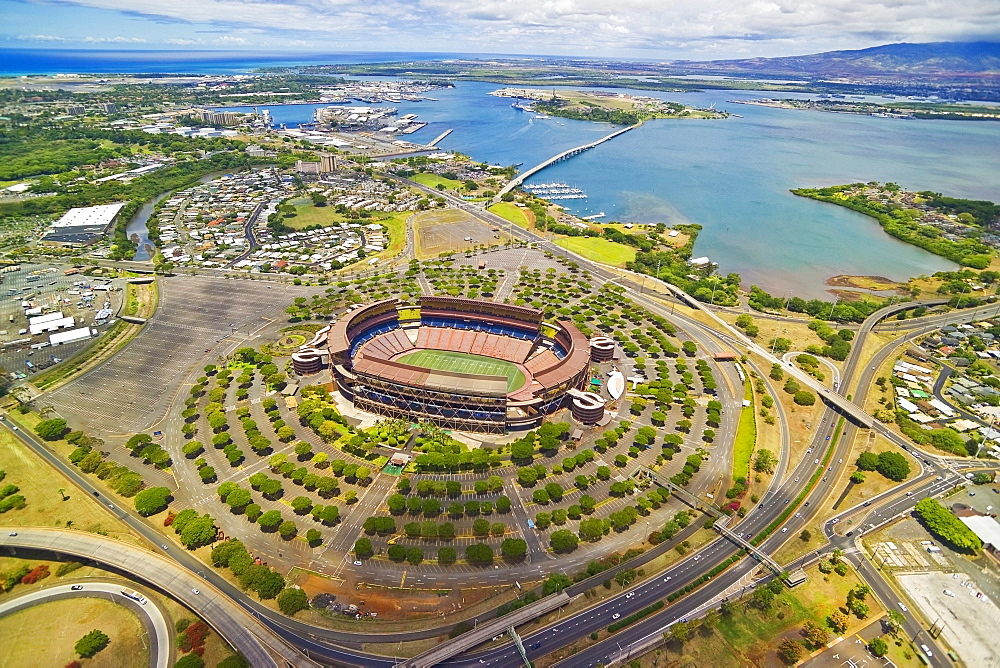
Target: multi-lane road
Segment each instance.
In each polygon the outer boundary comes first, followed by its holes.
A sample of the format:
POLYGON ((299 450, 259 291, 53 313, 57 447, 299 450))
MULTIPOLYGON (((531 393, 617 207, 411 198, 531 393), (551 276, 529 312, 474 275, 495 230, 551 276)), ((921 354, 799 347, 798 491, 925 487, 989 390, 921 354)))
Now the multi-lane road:
MULTIPOLYGON (((733 531, 755 537, 785 512, 820 466, 828 467, 802 505, 759 548, 771 554, 790 536, 820 512, 819 503, 829 496, 850 449, 850 422, 826 464, 824 458, 838 422, 836 411, 828 409, 817 425, 810 452, 801 461, 783 463, 793 468, 782 484, 777 484, 733 531)), ((612 623, 617 615, 624 617, 670 594, 734 554, 739 548, 721 536, 698 552, 633 589, 576 614, 569 615, 523 639, 529 658, 537 658, 612 623)), ((278 635, 318 659, 335 663, 374 666, 392 666, 396 660, 329 645, 328 641, 393 641, 393 634, 347 634, 316 628, 281 616, 251 600, 186 553, 171 549, 163 554, 234 601, 278 635)), ((567 665, 587 665, 625 659, 673 622, 716 604, 720 598, 735 593, 759 565, 746 558, 687 597, 574 656, 567 665)), ((940 458, 933 458, 917 481, 909 483, 914 495, 876 501, 854 526, 861 526, 908 511, 916 499, 955 483, 955 476, 940 458)), ((661 302, 638 293, 638 285, 580 257, 576 261, 600 281, 615 281, 636 288, 629 296, 655 313, 678 320, 677 314, 670 314, 661 302)), ((509 644, 447 661, 446 666, 511 665, 518 660, 516 648, 509 644)), ((731 329, 728 336, 709 329, 691 319, 683 318, 686 328, 705 346, 715 346, 710 337, 753 350, 770 361, 772 356, 731 329)), ((469 203, 456 200, 452 204, 491 224, 507 225, 514 239, 537 243, 546 250, 565 251, 469 203)), ((858 352, 875 319, 869 319, 861 329, 837 392, 846 393, 859 363, 858 352)), ((863 402, 863 393, 880 361, 892 352, 888 348, 863 368, 858 380, 858 391, 850 408, 856 411, 863 402)), ((906 325, 930 329, 945 323, 986 315, 955 313, 907 321, 906 325)), ((140 520, 120 509, 108 508, 156 546, 160 537, 140 520)), ((832 404, 842 405, 848 401, 790 367, 785 367, 832 404)), ((100 494, 82 476, 49 453, 50 462, 89 493, 100 494)), ((851 538, 834 534, 829 523, 830 547, 849 545, 851 538)), ((17 434, 38 452, 48 452, 38 440, 21 432, 17 434)), ((883 316, 901 307, 897 306, 879 313, 883 316)), ((851 508, 843 517, 859 512, 851 508)), ((894 441, 903 439, 889 432, 894 441)))
POLYGON ((45 602, 81 598, 101 598, 126 607, 140 619, 150 640, 150 668, 168 668, 173 665, 172 658, 171 628, 167 622, 165 613, 154 600, 146 599, 142 603, 122 594, 123 584, 89 579, 82 579, 76 581, 45 587, 14 598, 0 604, 0 618, 45 602))

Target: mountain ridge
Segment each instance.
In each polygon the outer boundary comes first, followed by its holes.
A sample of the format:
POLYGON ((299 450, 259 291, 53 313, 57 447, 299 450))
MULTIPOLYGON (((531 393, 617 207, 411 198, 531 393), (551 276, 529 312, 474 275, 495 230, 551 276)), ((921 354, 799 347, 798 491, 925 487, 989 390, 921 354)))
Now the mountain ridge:
POLYGON ((895 43, 855 50, 841 50, 795 56, 704 61, 674 60, 661 63, 666 66, 692 71, 763 76, 768 75, 828 77, 913 77, 952 78, 973 77, 1000 78, 1000 42, 978 41, 970 42, 895 43))

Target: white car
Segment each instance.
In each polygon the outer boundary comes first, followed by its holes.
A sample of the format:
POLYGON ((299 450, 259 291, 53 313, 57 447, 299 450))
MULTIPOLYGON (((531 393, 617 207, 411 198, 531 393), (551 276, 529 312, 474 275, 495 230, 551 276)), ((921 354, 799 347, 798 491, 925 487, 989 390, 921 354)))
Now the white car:
POLYGON ((198 589, 194 588, 191 589, 193 590, 191 590, 193 594, 198 595, 200 594, 200 591, 198 589))
POLYGON ((620 613, 616 613, 614 614, 613 615, 613 619, 617 619, 616 620, 620 618, 620 613))
POLYGON ((788 528, 787 527, 783 527, 781 530, 782 533, 786 533, 788 530, 788 528))
POLYGON ((353 563, 353 565, 357 566, 361 566, 362 564, 363 563, 359 560, 355 560, 353 563))
POLYGON ((952 597, 956 596, 954 592, 948 589, 946 589, 942 592, 947 596, 952 597))
POLYGON ((898 606, 903 612, 907 612, 909 610, 908 609, 902 602, 898 602, 898 606))

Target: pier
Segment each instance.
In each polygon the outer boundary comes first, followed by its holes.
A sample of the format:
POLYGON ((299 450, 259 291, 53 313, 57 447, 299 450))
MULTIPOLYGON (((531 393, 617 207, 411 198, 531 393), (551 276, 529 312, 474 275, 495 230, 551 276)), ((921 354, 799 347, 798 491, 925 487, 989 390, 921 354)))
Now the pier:
POLYGON ((431 147, 435 147, 441 141, 451 133, 452 133, 453 129, 448 129, 441 134, 436 138, 427 144, 425 146, 431 147))
POLYGON ((567 150, 524 172, 513 179, 500 190, 493 199, 491 203, 495 204, 501 201, 503 195, 518 187, 527 179, 555 163, 568 159, 583 152, 599 145, 640 126, 641 122, 622 128, 593 142, 567 150))

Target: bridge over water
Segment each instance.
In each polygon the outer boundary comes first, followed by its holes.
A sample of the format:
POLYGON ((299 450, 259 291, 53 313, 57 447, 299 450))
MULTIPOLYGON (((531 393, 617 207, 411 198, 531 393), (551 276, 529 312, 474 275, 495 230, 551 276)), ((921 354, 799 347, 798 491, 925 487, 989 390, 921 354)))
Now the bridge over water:
POLYGON ((500 202, 503 195, 518 187, 527 179, 555 163, 565 160, 586 151, 640 126, 641 122, 622 128, 593 142, 566 150, 515 177, 500 190, 493 199, 492 203, 500 202))

